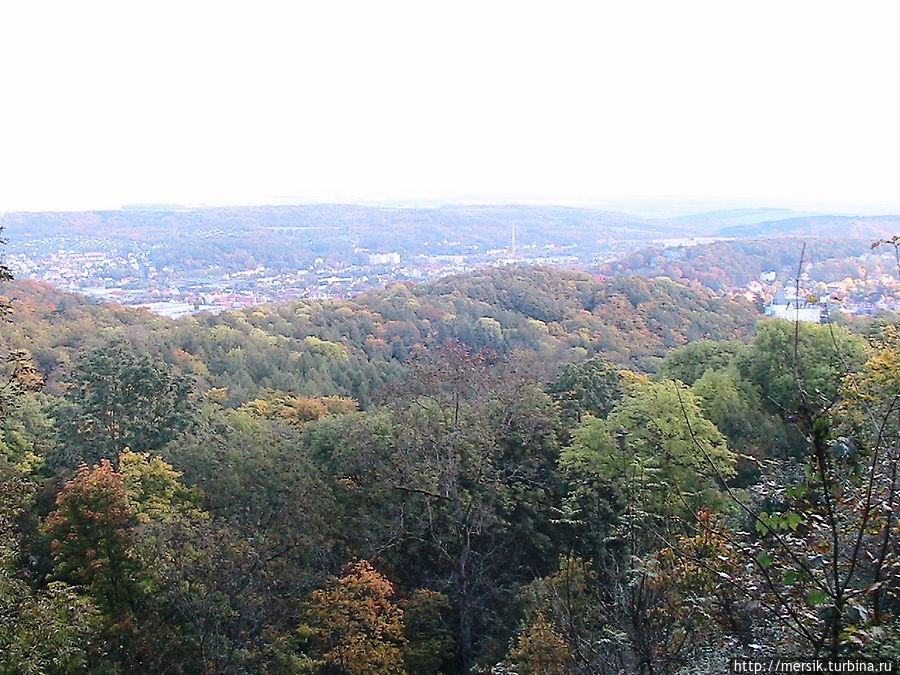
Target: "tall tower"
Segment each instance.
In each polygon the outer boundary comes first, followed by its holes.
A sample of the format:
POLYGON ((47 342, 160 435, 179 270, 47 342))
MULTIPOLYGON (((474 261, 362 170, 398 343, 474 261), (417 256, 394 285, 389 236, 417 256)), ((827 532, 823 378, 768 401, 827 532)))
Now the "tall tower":
POLYGON ((511 257, 514 258, 516 257, 516 226, 514 222, 512 225, 511 252, 511 257))

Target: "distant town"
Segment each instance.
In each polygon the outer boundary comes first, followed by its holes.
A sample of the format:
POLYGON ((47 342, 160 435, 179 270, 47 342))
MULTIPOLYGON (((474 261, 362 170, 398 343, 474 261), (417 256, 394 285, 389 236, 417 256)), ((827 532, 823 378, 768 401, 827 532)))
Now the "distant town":
POLYGON ((303 298, 314 299, 344 298, 398 281, 422 281, 491 266, 534 264, 578 268, 589 262, 550 247, 523 246, 517 249, 494 249, 469 254, 415 255, 409 258, 397 251, 378 251, 357 247, 350 249, 345 256, 316 257, 307 267, 287 270, 260 265, 228 272, 216 265, 189 271, 155 263, 151 254, 154 249, 117 251, 114 242, 94 242, 80 241, 81 247, 50 250, 49 242, 34 242, 29 251, 10 252, 5 261, 16 276, 43 281, 62 289, 128 306, 145 308, 159 315, 175 318, 200 312, 220 312, 224 310, 303 298))
MULTIPOLYGON (((344 298, 395 282, 420 282, 488 267, 512 265, 543 265, 589 271, 599 278, 624 274, 667 276, 696 282, 683 262, 689 251, 739 244, 798 218, 765 223, 765 214, 711 214, 691 220, 647 221, 621 214, 553 207, 457 207, 440 210, 377 209, 364 207, 320 206, 316 207, 244 207, 204 210, 152 210, 58 214, 7 214, 0 219, 7 242, 4 260, 16 277, 34 279, 96 299, 141 308, 169 318, 300 299, 344 298), (644 261, 639 266, 628 255, 644 261)), ((722 295, 741 296, 772 316, 818 322, 836 310, 857 314, 900 310, 900 286, 893 252, 887 247, 871 254, 870 239, 895 224, 878 222, 867 231, 855 231, 857 247, 835 252, 841 264, 821 267, 822 255, 805 266, 798 281, 796 262, 760 256, 756 268, 737 276, 730 268, 721 272, 726 281, 710 286, 722 295)), ((747 256, 726 251, 713 261, 737 269, 747 256)), ((829 226, 840 232, 843 225, 830 216, 829 226)), ((807 227, 816 219, 806 218, 797 227, 807 227)), ((817 235, 824 228, 816 221, 817 235)))

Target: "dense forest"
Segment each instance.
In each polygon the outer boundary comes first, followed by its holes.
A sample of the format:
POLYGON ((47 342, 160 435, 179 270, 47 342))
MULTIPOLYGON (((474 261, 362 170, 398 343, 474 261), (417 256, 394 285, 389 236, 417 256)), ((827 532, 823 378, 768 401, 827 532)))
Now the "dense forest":
POLYGON ((232 407, 270 388, 305 395, 346 395, 367 405, 381 386, 400 377, 415 346, 456 339, 476 351, 484 349, 503 355, 523 351, 535 352, 548 362, 569 361, 600 354, 619 364, 654 370, 668 349, 699 339, 718 339, 747 336, 758 315, 753 307, 663 280, 619 279, 599 283, 587 274, 540 268, 503 268, 416 285, 401 283, 345 301, 307 301, 264 306, 216 315, 202 315, 171 322, 137 311, 96 303, 31 282, 16 282, 6 290, 11 300, 11 320, 0 327, 0 344, 9 350, 27 349, 52 393, 61 393, 60 382, 79 350, 115 339, 126 339, 135 350, 153 354, 195 379, 198 389, 219 389, 232 407))
POLYGON ((760 319, 752 307, 665 279, 621 278, 602 282, 584 273, 509 267, 417 285, 399 284, 346 301, 293 303, 169 321, 24 282, 6 281, 7 311, 0 332, 5 367, 0 406, 0 673, 706 673, 723 671, 729 657, 759 655, 900 656, 898 522, 900 327, 881 321, 850 328, 760 319))

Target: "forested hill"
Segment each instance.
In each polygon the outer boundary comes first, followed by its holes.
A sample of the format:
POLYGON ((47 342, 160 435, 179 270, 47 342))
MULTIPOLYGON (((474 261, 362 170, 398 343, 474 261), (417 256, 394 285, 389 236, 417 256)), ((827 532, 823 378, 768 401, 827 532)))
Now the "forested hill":
POLYGON ((82 237, 102 237, 107 243, 140 242, 142 246, 159 245, 150 254, 162 264, 182 264, 186 259, 203 260, 207 264, 227 264, 234 255, 245 264, 277 265, 363 246, 378 250, 399 250, 408 255, 420 253, 463 253, 472 247, 489 248, 506 245, 514 225, 522 241, 540 245, 566 243, 595 248, 598 238, 617 240, 645 240, 693 231, 689 224, 647 220, 617 212, 557 206, 498 206, 460 205, 431 208, 396 208, 333 204, 288 206, 245 206, 206 208, 138 208, 109 211, 35 213, 24 212, 0 214, 0 222, 12 250, 21 250, 26 243, 45 238, 60 238, 69 243, 82 237))
POLYGON ((890 273, 896 270, 896 263, 890 251, 883 249, 872 251, 872 238, 825 238, 786 237, 773 239, 752 239, 716 242, 694 246, 672 247, 651 246, 628 254, 620 258, 597 267, 598 272, 611 276, 631 275, 664 276, 683 282, 698 282, 716 292, 742 286, 758 278, 763 271, 772 270, 778 272, 789 271, 795 274, 802 253, 804 260, 804 269, 814 281, 829 281, 847 276, 856 277, 862 267, 872 276, 886 272, 890 273))
POLYGON ((383 385, 399 378, 415 345, 439 343, 453 337, 476 350, 484 348, 502 354, 517 350, 537 351, 545 363, 566 362, 597 354, 627 366, 651 372, 668 349, 698 339, 725 339, 750 335, 758 315, 750 305, 732 301, 664 279, 620 278, 599 282, 585 273, 531 267, 503 268, 449 277, 427 284, 397 284, 343 301, 301 301, 170 321, 142 312, 95 302, 30 282, 13 282, 5 292, 12 300, 12 321, 0 326, 3 348, 28 350, 47 382, 48 391, 55 392, 75 353, 120 337, 128 340, 136 349, 156 354, 195 378, 201 388, 221 389, 227 403, 237 405, 268 389, 313 396, 346 395, 366 405, 383 385))
POLYGON ((900 225, 900 216, 894 215, 867 216, 817 215, 815 216, 788 218, 738 225, 722 228, 719 232, 719 236, 750 237, 795 236, 833 237, 845 238, 850 237, 873 239, 893 236, 900 225))

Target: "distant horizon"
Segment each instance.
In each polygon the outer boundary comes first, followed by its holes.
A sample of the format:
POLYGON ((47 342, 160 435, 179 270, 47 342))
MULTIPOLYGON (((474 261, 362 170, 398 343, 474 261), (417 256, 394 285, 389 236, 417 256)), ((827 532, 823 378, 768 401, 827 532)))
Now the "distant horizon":
POLYGON ((308 199, 285 197, 266 197, 230 202, 226 200, 205 202, 152 201, 77 207, 0 209, 0 216, 18 213, 65 213, 131 211, 200 210, 226 208, 329 206, 354 206, 370 208, 408 209, 435 209, 471 206, 486 207, 505 207, 566 208, 621 213, 640 218, 671 219, 725 212, 750 211, 762 211, 785 212, 784 217, 802 217, 832 215, 870 217, 900 215, 900 204, 893 205, 869 203, 813 206, 789 201, 734 199, 712 197, 678 196, 641 197, 637 196, 591 200, 549 200, 534 198, 507 198, 489 199, 464 197, 443 199, 436 198, 369 200, 350 200, 308 199))

